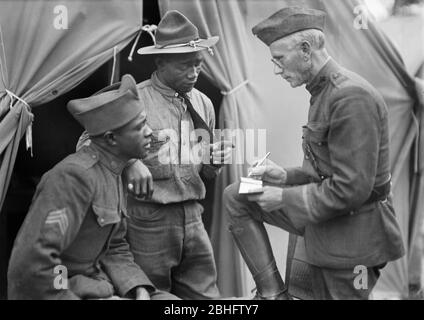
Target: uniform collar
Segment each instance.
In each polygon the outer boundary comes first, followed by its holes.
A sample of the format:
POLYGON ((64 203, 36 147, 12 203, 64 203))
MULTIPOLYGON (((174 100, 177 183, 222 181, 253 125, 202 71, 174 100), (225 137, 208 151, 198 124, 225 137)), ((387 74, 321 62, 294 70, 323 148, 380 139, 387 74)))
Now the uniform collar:
POLYGON ((121 175, 122 172, 128 162, 128 161, 122 159, 116 156, 104 148, 100 146, 93 142, 91 142, 89 147, 93 156, 97 156, 99 161, 108 169, 112 172, 117 175, 121 175))
MULTIPOLYGON (((151 75, 151 80, 153 88, 163 95, 165 97, 172 102, 172 99, 176 98, 180 98, 180 94, 173 89, 167 86, 162 82, 160 80, 158 76, 156 71, 151 75)), ((190 100, 192 97, 192 91, 191 91, 187 93, 187 97, 188 96, 190 100)))
POLYGON ((306 88, 310 93, 313 96, 319 93, 326 85, 330 79, 332 73, 333 73, 339 70, 340 68, 336 62, 335 62, 330 56, 324 65, 318 73, 306 87, 306 88))

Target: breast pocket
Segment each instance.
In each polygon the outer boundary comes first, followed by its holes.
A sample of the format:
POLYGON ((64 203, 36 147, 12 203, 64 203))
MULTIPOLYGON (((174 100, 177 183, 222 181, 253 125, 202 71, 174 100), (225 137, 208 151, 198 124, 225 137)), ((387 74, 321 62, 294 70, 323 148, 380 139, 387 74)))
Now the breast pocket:
POLYGON ((158 130, 153 130, 151 143, 149 152, 146 158, 143 159, 143 163, 147 166, 151 173, 154 180, 161 180, 168 179, 172 176, 172 172, 171 145, 171 139, 169 135, 164 129, 156 129, 158 130))
POLYGON ((95 213, 97 222, 101 228, 106 226, 119 223, 121 220, 121 218, 119 214, 117 209, 113 209, 105 207, 101 205, 99 205, 93 204, 92 206, 94 213, 95 213))
POLYGON ((71 261, 79 263, 84 262, 92 262, 103 250, 112 229, 116 224, 120 223, 121 219, 120 214, 117 208, 112 208, 111 204, 108 205, 103 202, 97 202, 91 205, 93 214, 87 215, 82 225, 81 226, 77 236, 66 250, 61 254, 66 261, 71 261))
POLYGON ((332 175, 332 173, 328 143, 329 125, 325 123, 321 122, 311 122, 303 127, 303 147, 305 156, 305 160, 309 161, 312 166, 321 180, 332 175))
POLYGON ((328 145, 328 141, 329 125, 325 123, 317 122, 312 122, 307 125, 303 127, 303 132, 304 136, 303 137, 305 141, 316 147, 324 147, 328 145))

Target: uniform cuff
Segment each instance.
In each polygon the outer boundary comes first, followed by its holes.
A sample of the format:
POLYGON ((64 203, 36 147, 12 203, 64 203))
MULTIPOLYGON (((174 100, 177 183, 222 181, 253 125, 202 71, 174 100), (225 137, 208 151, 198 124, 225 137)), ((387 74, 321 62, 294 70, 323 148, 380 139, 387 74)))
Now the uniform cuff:
POLYGON ((139 275, 130 279, 126 282, 119 285, 117 288, 119 295, 123 297, 126 297, 131 294, 131 291, 138 287, 142 287, 146 288, 149 292, 150 293, 155 291, 156 289, 152 282, 147 278, 148 277, 143 275, 139 275))

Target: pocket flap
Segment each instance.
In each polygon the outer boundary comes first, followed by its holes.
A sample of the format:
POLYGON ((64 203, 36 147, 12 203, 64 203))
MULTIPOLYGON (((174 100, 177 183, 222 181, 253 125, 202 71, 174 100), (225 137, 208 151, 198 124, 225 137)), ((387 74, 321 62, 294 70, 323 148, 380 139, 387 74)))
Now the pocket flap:
POLYGON ((97 221, 100 226, 103 227, 107 225, 119 223, 121 220, 117 210, 115 209, 106 208, 102 206, 100 206, 93 204, 92 206, 93 210, 97 217, 97 221))
POLYGON ((328 139, 328 131, 329 127, 330 126, 319 123, 311 123, 304 127, 304 136, 306 140, 320 144, 324 144, 327 143, 328 139))

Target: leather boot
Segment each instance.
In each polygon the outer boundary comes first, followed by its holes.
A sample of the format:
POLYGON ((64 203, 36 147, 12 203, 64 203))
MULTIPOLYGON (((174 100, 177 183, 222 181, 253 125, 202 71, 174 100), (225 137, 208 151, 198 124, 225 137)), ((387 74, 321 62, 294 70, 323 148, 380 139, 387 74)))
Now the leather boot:
POLYGON ((249 269, 252 274, 257 287, 257 294, 255 298, 262 299, 290 299, 283 281, 277 267, 272 251, 271 245, 265 228, 262 223, 252 220, 239 220, 229 228, 241 253, 249 269))

